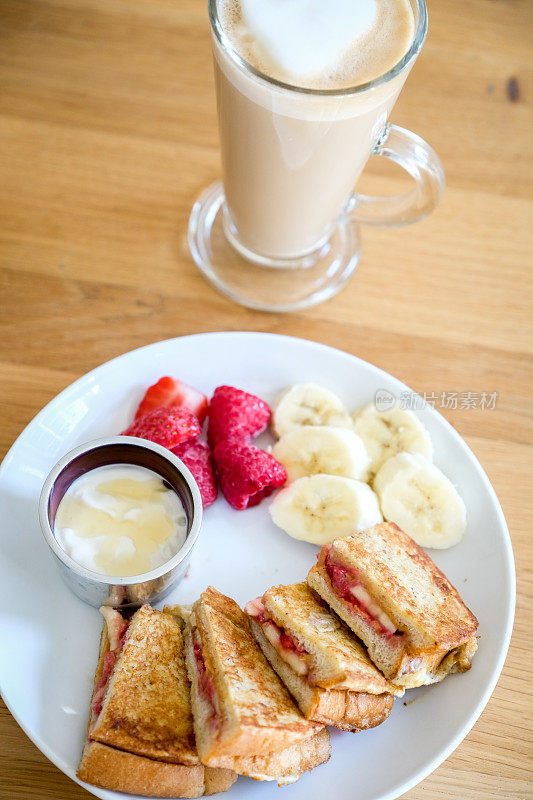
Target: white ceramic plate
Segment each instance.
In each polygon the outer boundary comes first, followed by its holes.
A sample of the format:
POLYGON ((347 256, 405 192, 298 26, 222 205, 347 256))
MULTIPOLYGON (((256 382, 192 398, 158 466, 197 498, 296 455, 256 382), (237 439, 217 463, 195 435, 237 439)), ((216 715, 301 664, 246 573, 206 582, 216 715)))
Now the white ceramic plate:
MULTIPOLYGON (((4 700, 23 729, 43 753, 73 780, 83 741, 102 621, 98 611, 83 604, 64 587, 38 527, 37 506, 41 485, 54 463, 71 448, 92 438, 118 433, 128 424, 147 386, 166 373, 177 376, 209 395, 218 384, 236 385, 271 402, 288 384, 307 380, 323 384, 339 394, 350 411, 371 400, 379 388, 398 394, 408 387, 379 369, 348 354, 309 341, 259 333, 214 333, 163 341, 121 356, 84 376, 49 403, 25 429, 4 460, 0 473, 0 686, 4 700)), ((332 756, 330 761, 282 792, 296 799, 331 795, 362 800, 392 800, 424 778, 455 749, 474 724, 491 695, 503 665, 511 635, 515 598, 515 571, 509 535, 498 500, 478 461, 454 429, 432 408, 418 412, 433 438, 436 464, 452 479, 465 501, 468 513, 468 531, 462 542, 450 550, 431 553, 479 619, 479 649, 469 673, 452 676, 439 685, 412 691, 395 703, 391 717, 377 729, 353 736, 332 729, 332 756)), ((243 603, 273 585, 302 580, 315 560, 317 547, 290 539, 270 521, 266 502, 254 509, 236 513, 221 496, 207 512, 188 576, 168 599, 182 603, 192 602, 209 583, 243 603)), ((275 797, 278 786, 240 778, 227 796, 235 799, 275 797)), ((125 795, 85 786, 97 797, 118 800, 125 795)))

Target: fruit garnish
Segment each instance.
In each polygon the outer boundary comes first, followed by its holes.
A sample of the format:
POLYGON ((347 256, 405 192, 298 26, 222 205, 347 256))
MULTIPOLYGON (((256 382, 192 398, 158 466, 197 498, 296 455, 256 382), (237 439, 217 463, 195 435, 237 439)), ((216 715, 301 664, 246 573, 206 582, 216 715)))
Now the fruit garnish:
POLYGON ((177 379, 165 375, 156 383, 148 388, 135 414, 136 420, 157 408, 166 407, 183 407, 195 415, 201 425, 206 418, 208 406, 208 398, 193 387, 177 379))
POLYGON ((216 500, 218 492, 212 466, 210 450, 207 444, 199 441, 194 441, 190 442, 186 442, 172 449, 172 452, 180 458, 191 472, 198 486, 202 499, 203 507, 206 508, 216 500))
POLYGON ((183 443, 197 438, 201 431, 201 426, 195 415, 185 408, 179 407, 160 407, 153 410, 136 420, 126 429, 121 434, 146 439, 171 449, 183 443))
POLYGON ((266 402, 251 394, 230 386, 221 386, 216 388, 209 405, 209 416, 208 439, 211 447, 226 439, 233 439, 246 442, 266 429, 270 418, 270 408, 266 402))
POLYGON ((274 406, 272 424, 275 435, 280 437, 297 427, 304 425, 325 426, 352 428, 352 421, 340 398, 327 388, 314 383, 299 383, 288 387, 277 400, 274 406))
POLYGON ((287 481, 287 475, 285 469, 275 458, 265 451, 252 445, 230 439, 221 442, 214 448, 213 457, 218 475, 222 492, 230 505, 237 510, 242 510, 257 505, 277 488, 281 487, 287 481))

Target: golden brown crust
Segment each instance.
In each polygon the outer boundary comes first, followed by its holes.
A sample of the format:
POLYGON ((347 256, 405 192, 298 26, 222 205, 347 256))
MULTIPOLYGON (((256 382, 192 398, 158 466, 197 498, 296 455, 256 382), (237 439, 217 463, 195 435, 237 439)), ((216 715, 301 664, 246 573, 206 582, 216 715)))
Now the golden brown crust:
POLYGON ((311 712, 312 719, 337 727, 342 730, 355 732, 376 727, 386 720, 392 710, 394 698, 391 694, 376 695, 363 692, 324 690, 318 689, 315 696, 315 704, 311 712))
POLYGON ((399 674, 395 679, 397 683, 407 689, 440 682, 449 674, 467 672, 471 667, 471 660, 477 649, 477 638, 473 636, 470 640, 456 648, 445 652, 444 657, 442 651, 422 653, 417 657, 411 657, 402 664, 404 672, 399 674))
POLYGON ((211 759, 210 763, 219 767, 224 767, 257 780, 276 780, 281 785, 294 782, 304 773, 329 760, 331 751, 329 734, 326 728, 322 728, 319 732, 305 741, 296 743, 283 750, 263 755, 229 756, 223 756, 211 759))
POLYGON ((208 749, 200 748, 201 756, 204 763, 212 756, 245 756, 250 752, 260 755, 285 748, 296 742, 308 739, 321 729, 319 724, 306 721, 300 714, 291 697, 279 679, 271 669, 251 633, 247 617, 234 601, 209 587, 194 605, 191 622, 200 637, 207 671, 215 686, 217 702, 223 721, 221 729, 210 738, 208 749))
MULTIPOLYGON (((372 528, 331 543, 331 554, 335 560, 347 567, 356 566, 365 587, 395 622, 402 631, 406 626, 418 632, 427 649, 449 650, 469 640, 477 631, 478 621, 466 606, 457 591, 424 550, 394 523, 380 523, 372 528)), ((325 552, 323 548, 319 560, 320 567, 324 566, 325 552)))
POLYGON ((132 794, 165 798, 195 798, 203 795, 227 790, 237 778, 236 774, 229 770, 222 769, 211 770, 200 765, 189 766, 165 763, 122 751, 97 742, 86 743, 77 773, 79 779, 99 787, 132 794))
POLYGON ((237 773, 230 769, 222 768, 215 768, 204 766, 204 795, 211 795, 227 791, 230 787, 237 779, 237 773))
POLYGON ((122 749, 134 754, 172 763, 193 765, 198 763, 194 737, 188 684, 184 660, 183 641, 179 625, 171 615, 143 606, 132 618, 124 648, 113 673, 100 716, 90 734, 91 739, 122 749))

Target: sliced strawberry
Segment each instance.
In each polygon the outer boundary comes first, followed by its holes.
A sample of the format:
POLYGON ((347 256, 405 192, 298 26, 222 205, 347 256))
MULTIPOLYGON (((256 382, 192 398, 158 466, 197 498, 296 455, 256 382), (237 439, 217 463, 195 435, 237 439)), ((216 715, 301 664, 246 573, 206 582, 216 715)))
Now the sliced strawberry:
POLYGON ((154 409, 138 419, 121 434, 146 439, 171 449, 183 443, 197 438, 201 431, 201 427, 196 417, 186 408, 176 407, 163 407, 154 409))
POLYGON ((157 383, 149 387, 135 414, 136 420, 156 408, 165 407, 182 407, 187 409, 196 416, 201 426, 207 414, 208 404, 208 398, 196 389, 177 379, 167 376, 159 379, 157 383))

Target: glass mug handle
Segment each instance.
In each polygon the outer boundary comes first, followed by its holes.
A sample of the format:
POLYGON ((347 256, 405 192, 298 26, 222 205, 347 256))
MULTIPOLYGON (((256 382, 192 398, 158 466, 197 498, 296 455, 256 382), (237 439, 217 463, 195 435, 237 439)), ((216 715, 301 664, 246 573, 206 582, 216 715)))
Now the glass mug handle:
POLYGON ((385 227, 390 226, 399 226, 415 222, 426 216, 438 205, 445 186, 444 172, 439 158, 435 152, 422 138, 407 130, 388 122, 371 154, 390 159, 409 173, 415 181, 415 186, 406 193, 390 197, 375 197, 355 193, 348 205, 347 211, 351 218, 363 224, 385 227))

